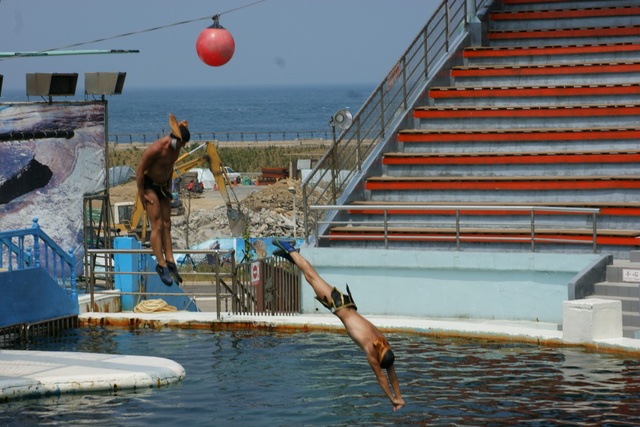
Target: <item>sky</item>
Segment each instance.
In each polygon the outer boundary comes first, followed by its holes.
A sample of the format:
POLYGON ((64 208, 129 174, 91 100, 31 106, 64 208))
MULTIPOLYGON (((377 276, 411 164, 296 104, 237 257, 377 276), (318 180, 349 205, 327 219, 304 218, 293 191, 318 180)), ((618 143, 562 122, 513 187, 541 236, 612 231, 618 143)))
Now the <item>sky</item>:
POLYGON ((79 73, 77 94, 83 92, 85 72, 127 72, 125 88, 150 87, 202 87, 296 85, 350 83, 379 83, 403 54, 439 4, 441 0, 268 0, 252 5, 256 0, 20 0, 0 0, 0 52, 47 50, 201 18, 208 19, 169 28, 81 46, 73 49, 140 49, 138 54, 98 55, 0 59, 0 72, 4 77, 3 89, 26 91, 26 73, 79 73), (235 54, 228 63, 219 67, 211 67, 200 61, 194 47, 199 33, 213 22, 208 18, 221 13, 220 24, 232 34, 235 42, 235 54))

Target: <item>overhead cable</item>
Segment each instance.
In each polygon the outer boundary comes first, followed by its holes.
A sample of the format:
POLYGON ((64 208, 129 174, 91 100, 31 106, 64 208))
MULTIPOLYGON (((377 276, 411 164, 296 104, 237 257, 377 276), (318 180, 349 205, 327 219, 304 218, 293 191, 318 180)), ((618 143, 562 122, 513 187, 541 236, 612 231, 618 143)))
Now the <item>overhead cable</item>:
POLYGON ((257 0, 257 1, 214 15, 174 23, 138 31, 130 32, 108 37, 97 39, 90 41, 78 43, 56 48, 48 49, 27 54, 21 54, 18 52, 14 55, 0 59, 0 61, 28 56, 36 56, 40 54, 52 51, 63 50, 77 47, 95 43, 117 39, 159 30, 209 19, 226 14, 261 3, 268 0, 257 0))

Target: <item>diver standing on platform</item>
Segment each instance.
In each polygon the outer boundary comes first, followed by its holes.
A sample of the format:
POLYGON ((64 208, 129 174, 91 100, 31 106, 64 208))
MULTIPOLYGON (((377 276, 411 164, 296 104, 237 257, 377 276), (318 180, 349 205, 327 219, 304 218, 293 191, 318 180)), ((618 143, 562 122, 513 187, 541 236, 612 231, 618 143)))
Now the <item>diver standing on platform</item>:
POLYGON ((136 171, 136 180, 139 198, 149 218, 151 224, 150 243, 157 262, 156 271, 165 285, 171 286, 174 279, 178 284, 183 281, 178 272, 172 250, 171 227, 171 202, 173 198, 171 191, 171 183, 175 162, 178 158, 181 150, 190 139, 190 133, 188 129, 188 123, 184 120, 178 123, 174 115, 170 114, 169 122, 171 133, 151 143, 144 153, 136 171))
POLYGON ((390 400, 395 412, 406 404, 401 395, 398 379, 393 365, 396 358, 387 341, 380 331, 369 321, 359 314, 347 285, 347 296, 324 281, 309 262, 295 249, 292 241, 273 239, 272 244, 281 249, 274 251, 274 255, 281 256, 299 267, 306 279, 313 288, 316 294, 316 298, 326 307, 332 311, 343 323, 348 334, 356 344, 362 348, 381 388, 390 400), (388 373, 386 377, 383 369, 388 373))

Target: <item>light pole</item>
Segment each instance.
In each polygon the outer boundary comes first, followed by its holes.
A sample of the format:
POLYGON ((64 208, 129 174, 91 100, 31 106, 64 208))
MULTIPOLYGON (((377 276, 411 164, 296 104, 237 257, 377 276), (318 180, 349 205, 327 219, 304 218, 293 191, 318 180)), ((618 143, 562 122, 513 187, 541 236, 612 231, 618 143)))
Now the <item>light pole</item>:
POLYGON ((293 236, 295 240, 297 237, 297 220, 296 199, 296 188, 294 187, 289 187, 288 190, 292 193, 293 199, 293 217, 294 227, 293 236))
POLYGON ((349 129, 353 122, 353 117, 350 111, 346 109, 343 109, 336 112, 331 118, 329 122, 332 132, 333 143, 331 149, 332 156, 331 175, 332 197, 332 202, 336 204, 338 196, 338 185, 337 181, 339 176, 339 166, 337 156, 338 155, 337 151, 336 126, 341 131, 349 129))

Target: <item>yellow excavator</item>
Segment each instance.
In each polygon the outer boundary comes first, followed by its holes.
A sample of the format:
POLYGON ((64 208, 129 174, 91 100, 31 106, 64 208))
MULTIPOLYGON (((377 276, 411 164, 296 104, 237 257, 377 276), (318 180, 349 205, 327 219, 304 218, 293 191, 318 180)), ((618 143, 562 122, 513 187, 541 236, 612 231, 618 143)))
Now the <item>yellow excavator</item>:
MULTIPOLYGON (((240 208, 240 203, 234 191, 226 170, 219 157, 214 144, 210 142, 206 142, 193 150, 178 158, 175 163, 172 180, 180 177, 192 169, 207 165, 214 176, 217 187, 224 199, 227 210, 227 215, 232 237, 241 237, 245 227, 245 220, 240 208), (204 153, 194 157, 194 153, 204 149, 204 153)), ((146 241, 148 233, 147 227, 148 223, 145 211, 136 192, 136 199, 134 203, 128 202, 115 204, 113 214, 115 226, 120 232, 131 235, 136 234, 141 240, 146 241)))

